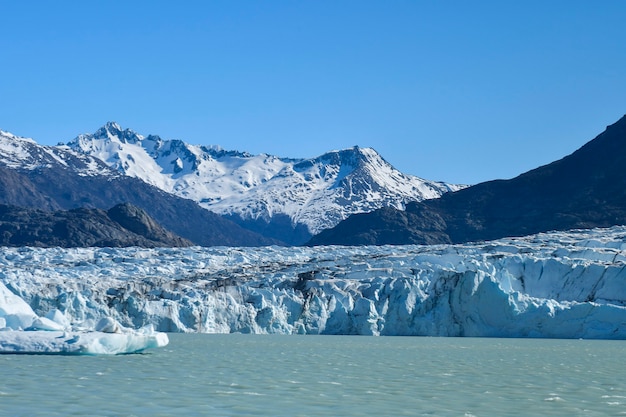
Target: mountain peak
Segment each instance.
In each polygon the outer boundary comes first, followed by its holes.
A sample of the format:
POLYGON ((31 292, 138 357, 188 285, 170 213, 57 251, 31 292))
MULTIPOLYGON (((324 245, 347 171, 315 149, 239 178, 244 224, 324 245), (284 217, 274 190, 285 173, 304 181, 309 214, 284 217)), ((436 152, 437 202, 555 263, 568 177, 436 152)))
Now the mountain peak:
POLYGON ((431 182, 403 174, 395 169, 372 148, 355 146, 329 152, 312 159, 287 159, 265 154, 253 155, 245 152, 225 151, 221 148, 191 145, 176 139, 162 140, 155 136, 142 137, 128 129, 122 129, 116 122, 109 122, 93 135, 89 135, 73 144, 73 148, 102 160, 112 168, 156 186, 167 192, 195 201, 202 207, 216 213, 226 215, 256 230, 266 230, 271 222, 276 221, 276 234, 271 236, 290 243, 301 243, 311 234, 334 225, 351 214, 371 211, 384 206, 403 207, 407 202, 437 197, 455 186, 431 182))
POLYGON ((415 244, 458 243, 496 239, 508 236, 523 236, 546 231, 604 227, 626 224, 626 177, 623 170, 626 165, 626 117, 624 117, 570 155, 507 180, 497 180, 480 183, 455 193, 449 193, 438 199, 407 204, 405 211, 387 209, 349 218, 335 227, 321 233, 312 240, 312 244, 415 244))
POLYGON ((0 129, 0 137, 1 137, 12 140, 18 140, 26 142, 35 143, 36 143, 33 139, 24 137, 18 136, 10 132, 0 129))
POLYGON ((377 166, 388 164, 376 150, 368 147, 364 148, 357 146, 328 152, 312 160, 315 162, 321 162, 333 164, 340 166, 344 169, 350 167, 350 169, 355 169, 373 163, 377 166))
POLYGON ((124 129, 117 123, 113 121, 109 121, 102 127, 96 131, 92 136, 96 139, 105 139, 114 140, 116 139, 122 142, 134 144, 142 140, 143 136, 140 135, 130 129, 124 129))
POLYGON ((121 127, 118 123, 113 121, 110 121, 106 123, 104 127, 108 130, 113 131, 122 131, 122 129, 121 127))

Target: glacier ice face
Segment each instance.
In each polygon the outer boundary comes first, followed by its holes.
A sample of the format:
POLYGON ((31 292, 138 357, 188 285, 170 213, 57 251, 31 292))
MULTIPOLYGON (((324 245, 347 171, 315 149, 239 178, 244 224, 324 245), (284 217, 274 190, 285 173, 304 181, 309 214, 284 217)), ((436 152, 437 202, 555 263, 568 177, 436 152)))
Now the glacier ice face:
POLYGON ((0 282, 28 303, 38 315, 57 309, 73 323, 92 326, 100 317, 111 316, 125 326, 139 328, 150 324, 159 331, 172 332, 397 335, 589 338, 626 339, 626 270, 626 227, 542 234, 526 237, 463 245, 293 248, 271 247, 256 248, 66 249, 4 248, 0 256, 0 282))
POLYGON ((103 317, 96 326, 95 331, 88 331, 72 329, 66 317, 59 310, 52 310, 44 317, 37 316, 30 306, 0 282, 0 353, 57 354, 83 354, 88 355, 136 353, 146 349, 159 347, 167 345, 169 341, 166 334, 155 332, 148 328, 137 331, 121 327, 115 320, 109 317, 103 317))

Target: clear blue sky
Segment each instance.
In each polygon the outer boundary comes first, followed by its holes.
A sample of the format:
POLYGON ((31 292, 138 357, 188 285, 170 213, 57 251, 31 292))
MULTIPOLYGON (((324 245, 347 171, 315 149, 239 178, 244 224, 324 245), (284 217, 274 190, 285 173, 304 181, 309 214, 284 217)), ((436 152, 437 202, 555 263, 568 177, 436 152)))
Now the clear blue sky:
POLYGON ((476 1, 84 1, 28 1, 0 0, 0 128, 45 144, 68 141, 80 133, 91 133, 110 120, 141 133, 181 139, 194 144, 217 144, 224 148, 289 157, 315 157, 329 150, 356 146, 373 147, 398 169, 424 178, 471 184, 497 178, 508 178, 569 154, 626 113, 626 0, 476 1))

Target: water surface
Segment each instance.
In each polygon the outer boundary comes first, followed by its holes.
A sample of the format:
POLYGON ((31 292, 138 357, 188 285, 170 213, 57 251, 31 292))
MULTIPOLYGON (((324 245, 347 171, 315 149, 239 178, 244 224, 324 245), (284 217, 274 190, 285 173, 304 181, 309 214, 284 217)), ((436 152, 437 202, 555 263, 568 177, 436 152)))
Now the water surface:
POLYGON ((593 416, 626 415, 625 341, 616 341, 339 336, 288 336, 171 334, 169 346, 142 354, 109 357, 0 355, 0 415, 5 416, 304 416, 357 416, 370 415, 393 416, 593 416))

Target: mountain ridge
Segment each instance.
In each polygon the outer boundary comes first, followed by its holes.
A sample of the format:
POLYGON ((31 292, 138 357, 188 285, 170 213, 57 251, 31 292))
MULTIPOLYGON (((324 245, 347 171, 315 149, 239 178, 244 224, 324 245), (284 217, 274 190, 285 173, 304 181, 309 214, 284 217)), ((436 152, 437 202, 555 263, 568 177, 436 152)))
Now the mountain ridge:
POLYGON ((322 232, 309 241, 309 245, 332 244, 407 244, 458 243, 489 240, 512 236, 522 236, 540 232, 580 228, 607 227, 626 223, 626 176, 622 168, 626 165, 626 115, 593 139, 571 154, 549 164, 541 166, 508 180, 496 180, 485 182, 430 200, 408 204, 405 211, 389 209, 351 217, 333 228, 322 232))
POLYGON ((142 136, 129 129, 122 129, 116 122, 109 122, 94 133, 80 135, 64 145, 78 152, 99 158, 112 168, 125 175, 141 179, 165 191, 197 202, 206 209, 225 216, 251 229, 271 233, 273 228, 280 231, 274 237, 291 244, 302 243, 313 234, 336 224, 350 214, 364 212, 387 206, 402 208, 411 201, 437 197, 446 192, 458 189, 462 186, 426 180, 399 172, 371 148, 352 147, 347 149, 328 152, 315 158, 284 158, 266 154, 252 155, 246 152, 226 151, 219 147, 191 145, 178 139, 165 140, 155 135, 142 136))
POLYGON ((39 145, 33 139, 22 138, 3 131, 0 135, 0 203, 49 211, 82 208, 107 210, 118 203, 130 203, 144 210, 163 227, 199 245, 206 246, 226 245, 235 246, 253 246, 279 244, 277 240, 265 238, 199 206, 195 202, 169 194, 136 178, 126 176, 110 168, 99 159, 72 151, 69 147, 39 145))

